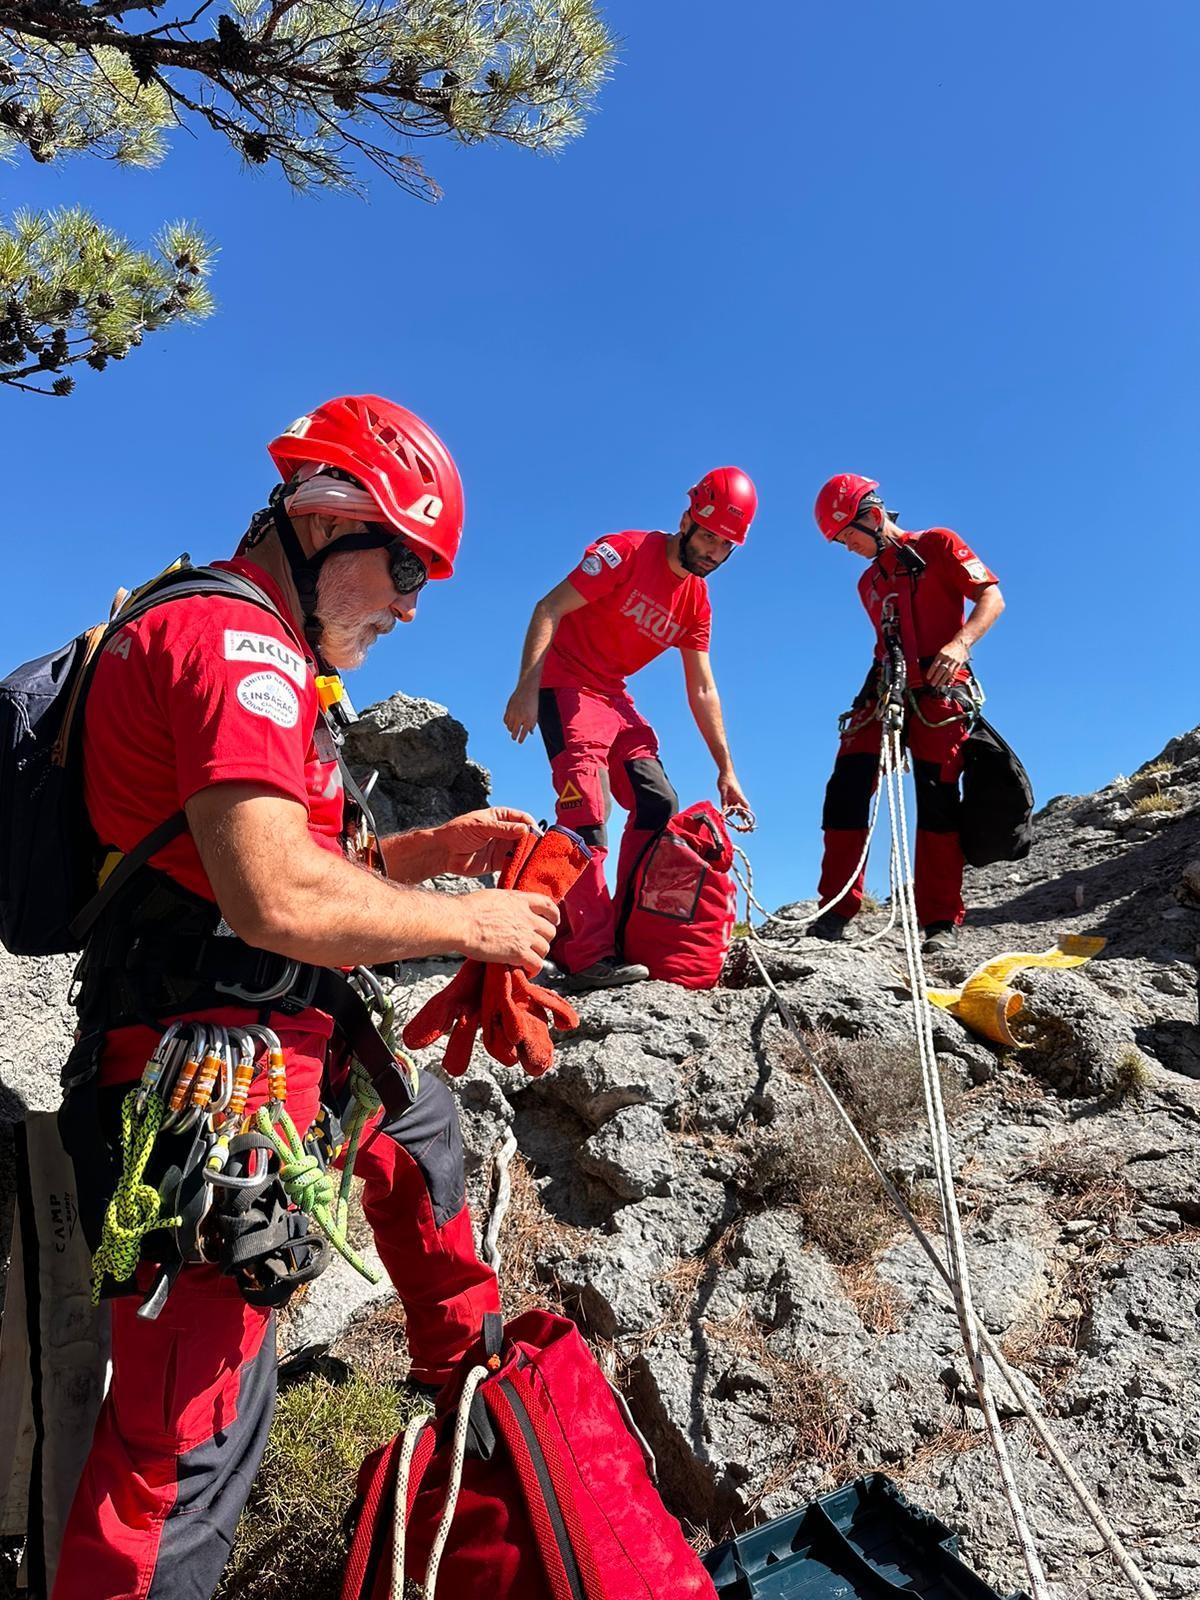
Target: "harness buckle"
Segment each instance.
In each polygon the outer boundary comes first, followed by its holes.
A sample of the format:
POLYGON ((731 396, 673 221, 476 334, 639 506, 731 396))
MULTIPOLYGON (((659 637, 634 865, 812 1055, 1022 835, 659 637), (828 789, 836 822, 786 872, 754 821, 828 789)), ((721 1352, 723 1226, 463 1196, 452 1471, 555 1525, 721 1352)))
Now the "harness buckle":
POLYGON ((215 990, 252 1005, 259 1005, 279 999, 293 988, 301 973, 302 963, 295 959, 274 957, 268 952, 261 952, 265 961, 283 959, 283 965, 274 982, 265 982, 261 988, 251 987, 249 983, 215 980, 212 985, 215 990))

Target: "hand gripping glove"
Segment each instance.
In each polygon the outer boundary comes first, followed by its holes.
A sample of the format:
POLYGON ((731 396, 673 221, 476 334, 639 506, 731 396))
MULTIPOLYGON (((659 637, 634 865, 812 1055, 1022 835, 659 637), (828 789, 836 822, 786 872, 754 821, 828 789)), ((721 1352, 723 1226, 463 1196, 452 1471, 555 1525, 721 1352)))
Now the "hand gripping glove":
MULTIPOLYGON (((552 1065, 553 1053, 546 1013, 559 1029, 578 1027, 578 1015, 562 998, 532 983, 520 968, 483 963, 473 958, 466 960, 446 988, 430 1000, 403 1028, 404 1043, 411 1049, 421 1049, 443 1035, 449 1035, 442 1067, 454 1077, 465 1073, 476 1037, 482 1025, 485 1048, 493 1058, 508 1066, 519 1063, 532 1075, 541 1075, 552 1065)), ((512 848, 500 877, 499 887, 543 894, 559 903, 582 873, 591 853, 575 833, 556 825, 540 836, 530 829, 512 848)))

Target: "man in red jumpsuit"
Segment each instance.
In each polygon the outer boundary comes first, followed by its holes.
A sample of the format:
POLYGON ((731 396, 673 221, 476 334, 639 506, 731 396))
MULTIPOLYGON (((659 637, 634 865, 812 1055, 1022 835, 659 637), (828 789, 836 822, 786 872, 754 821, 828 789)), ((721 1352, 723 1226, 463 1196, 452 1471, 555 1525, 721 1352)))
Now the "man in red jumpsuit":
POLYGON ((576 569, 536 604, 527 633, 518 682, 504 713, 505 726, 519 743, 539 726, 551 765, 558 820, 581 835, 593 851, 590 866, 562 904, 562 923, 553 950, 555 963, 569 974, 564 986, 574 990, 602 988, 647 978, 647 968, 621 962, 614 951, 614 905, 605 881, 606 823, 613 796, 628 813, 618 861, 618 895, 644 844, 676 812, 679 802, 659 760, 658 738, 627 692, 626 679, 672 646, 681 651, 689 706, 716 764, 721 805, 749 809, 735 772, 709 656, 711 612, 707 580, 745 538, 758 504, 753 482, 737 468, 721 467, 705 475, 693 489, 676 533, 629 531, 612 534, 589 545, 576 569))
MULTIPOLYGON (((449 951, 538 970, 557 927, 557 908, 548 898, 487 889, 457 897, 409 887, 440 872, 487 873, 531 818, 498 808, 381 841, 387 880, 350 858, 343 834, 343 778, 317 698, 398 622, 412 621, 425 579, 451 576, 464 509, 458 471, 439 438, 412 413, 371 395, 321 405, 269 446, 283 481, 225 568, 256 585, 268 607, 218 593, 164 602, 115 633, 102 654, 87 698, 83 748, 86 805, 99 840, 126 853, 180 807, 187 823, 97 925, 82 963, 81 1038, 69 1064, 61 1127, 79 1175, 81 1209, 101 1213, 120 1166, 119 1109, 159 1037, 164 1013, 236 1025, 268 1022, 283 1042, 290 1114, 302 1134, 317 1114, 334 1021, 306 998, 300 975, 449 951), (239 957, 260 967, 263 1005, 217 993, 199 976, 239 957), (282 996, 279 979, 294 970, 298 978, 282 996)), ((112 1377, 61 1547, 53 1600, 201 1600, 215 1588, 266 1441, 275 1395, 274 1310, 246 1301, 234 1277, 200 1261, 183 1266, 156 1320, 136 1315, 153 1273, 146 1265, 111 1305, 112 1377)), ((423 1074, 415 1101, 398 1115, 384 1107, 368 1126, 356 1166, 380 1255, 405 1306, 414 1381, 438 1383, 475 1338, 484 1312, 499 1309, 495 1275, 477 1259, 464 1195, 462 1147, 455 1103, 441 1081, 423 1074)), ((250 1110, 267 1099, 266 1073, 251 1088, 250 1110)))
POLYGON ((846 721, 824 805, 824 853, 819 889, 822 912, 808 934, 828 940, 841 939, 861 905, 866 863, 855 873, 867 838, 871 797, 877 783, 882 731, 879 709, 880 676, 888 656, 887 635, 894 629, 907 663, 908 707, 904 735, 912 760, 916 794, 915 900, 927 954, 952 948, 964 916, 962 893, 963 857, 958 837, 959 782, 972 705, 970 652, 1005 609, 996 576, 952 530, 936 527, 919 532, 901 531, 886 510, 875 480, 843 473, 827 481, 816 498, 815 517, 823 535, 870 563, 857 588, 876 631, 875 663, 846 721), (964 620, 965 601, 974 603, 964 620))

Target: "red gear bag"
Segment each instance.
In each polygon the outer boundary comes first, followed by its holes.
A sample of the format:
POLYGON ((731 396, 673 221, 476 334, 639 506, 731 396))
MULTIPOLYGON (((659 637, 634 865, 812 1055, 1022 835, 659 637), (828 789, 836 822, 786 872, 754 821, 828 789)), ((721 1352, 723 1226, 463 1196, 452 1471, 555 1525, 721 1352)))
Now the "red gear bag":
POLYGON ((635 862, 626 885, 618 890, 617 944, 625 960, 647 965, 651 977, 694 989, 713 988, 718 982, 731 944, 736 917, 736 885, 732 876, 733 848, 723 817, 713 804, 705 800, 676 815, 650 839, 635 862))
MULTIPOLYGON (((646 1466, 648 1453, 574 1323, 537 1309, 523 1314, 502 1331, 499 1316, 486 1318, 484 1340, 462 1362, 461 1374, 442 1389, 434 1418, 418 1441, 409 1471, 404 1560, 409 1579, 423 1583, 450 1484, 456 1414, 466 1375, 478 1363, 490 1368, 471 1400, 471 1423, 458 1498, 438 1572, 437 1591, 447 1597, 487 1596, 487 1600, 717 1600, 713 1582, 659 1497, 646 1466)), ((359 1479, 359 1517, 342 1587, 342 1600, 390 1600, 392 1589, 396 1482, 403 1440, 399 1436, 364 1462, 359 1479)))

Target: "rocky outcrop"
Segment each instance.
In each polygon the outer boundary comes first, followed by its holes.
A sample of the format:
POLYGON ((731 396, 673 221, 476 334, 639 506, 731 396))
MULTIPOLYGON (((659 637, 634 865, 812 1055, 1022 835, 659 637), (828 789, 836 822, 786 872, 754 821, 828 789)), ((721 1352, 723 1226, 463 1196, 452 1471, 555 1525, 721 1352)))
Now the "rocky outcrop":
POLYGON ((347 731, 345 753, 355 777, 362 783, 379 774, 370 801, 382 833, 398 832, 413 827, 428 827, 487 804, 490 782, 488 771, 467 757, 467 729, 444 708, 433 701, 397 694, 367 709, 347 731))
MULTIPOLYGON (((580 1031, 560 1042, 555 1073, 531 1083, 477 1056, 466 1082, 477 1205, 487 1206, 488 1156, 511 1126, 536 1202, 508 1224, 513 1275, 505 1287, 513 1304, 532 1294, 564 1305, 607 1353, 658 1456, 664 1487, 675 1510, 716 1537, 778 1512, 856 1472, 881 1467, 963 1532, 966 1555, 1002 1590, 1024 1581, 951 1311, 916 1245, 881 1203, 876 1184, 838 1131, 770 1007, 753 965, 735 951, 723 989, 697 996, 658 983, 584 999, 580 1031)), ((1192 1535, 1200 1505, 1200 1338, 1196 1325, 1200 1224, 1200 1083, 1195 1082, 1196 950, 1200 918, 1200 735, 1188 735, 1136 775, 1090 797, 1057 797, 1039 816, 1038 844, 1028 861, 971 875, 969 928, 937 976, 953 981, 1000 951, 1047 949, 1062 932, 1102 932, 1109 942, 1103 956, 1073 973, 1029 972, 1021 1052, 1002 1052, 968 1034, 954 1017, 935 1013, 935 1042, 952 1109, 955 1156, 978 1307, 989 1328, 1044 1394, 1046 1412, 1115 1524, 1129 1537, 1163 1600, 1194 1595, 1200 1558, 1192 1535)), ((796 1018, 918 1215, 936 1232, 937 1203, 911 1048, 910 1008, 896 936, 867 947, 821 945, 796 934, 812 903, 782 908, 768 930, 791 943, 767 958, 796 1018)), ((1046 1564, 1066 1600, 1106 1600, 1121 1589, 1092 1529, 1037 1448, 1011 1397, 1000 1391, 1013 1451, 1046 1564)), ((419 1004, 430 980, 422 979, 402 1003, 419 1004)), ((863 921, 864 934, 883 926, 882 911, 863 921)))
MULTIPOLYGON (((487 1213, 494 1151, 510 1129, 518 1141, 513 1204, 501 1234, 506 1304, 557 1303, 578 1318, 620 1382, 659 1459, 663 1487, 676 1512, 713 1539, 749 1525, 861 1471, 881 1467, 964 1534, 964 1554, 1001 1591, 1023 1582, 961 1350, 956 1322, 919 1249, 882 1202, 875 1181, 842 1135, 746 956, 734 952, 723 988, 699 995, 655 983, 583 998, 580 1030, 559 1042, 555 1072, 536 1082, 477 1057, 457 1083, 476 1218, 487 1213)), ((1064 931, 1105 934, 1105 953, 1077 972, 1026 974, 1025 1049, 1001 1053, 940 1012, 934 1026, 978 1307, 989 1329, 1040 1390, 1053 1425, 1165 1600, 1184 1600, 1200 1591, 1197 1518, 1200 1513, 1200 1061, 1196 1040, 1196 947, 1200 934, 1200 729, 1132 776, 1088 797, 1057 797, 1042 811, 1030 859, 970 876, 971 917, 959 950, 937 970, 949 982, 1001 950, 1044 950, 1064 931)), ((807 903, 780 909, 767 930, 784 944, 765 956, 811 1046, 917 1215, 936 1232, 937 1203, 896 936, 867 947, 823 945, 800 936, 807 903)), ((1063 1600, 1107 1600, 1122 1590, 1091 1528, 1038 1450, 1019 1411, 1001 1390, 1015 1462, 1044 1558, 1063 1600)), ((354 761, 379 768, 389 795, 417 769, 416 757, 397 760, 414 722, 433 730, 422 759, 429 794, 453 810, 467 804, 465 742, 445 712, 386 704, 355 734, 354 761)), ((353 1315, 345 1349, 372 1340, 373 1296, 337 1266, 291 1317, 287 1342, 336 1338, 353 1315)), ((49 968, 26 1050, 57 1061, 64 1039, 49 968)), ((395 984, 402 1012, 410 1015, 454 970, 446 963, 404 966, 395 984)), ((378 1338, 394 1341, 395 1308, 387 1308, 378 1338)), ((419 797, 403 796, 408 820, 422 821, 419 797)), ((864 934, 883 927, 881 911, 863 919, 864 934)), ((27 1072, 22 1093, 43 1092, 27 1072)))

